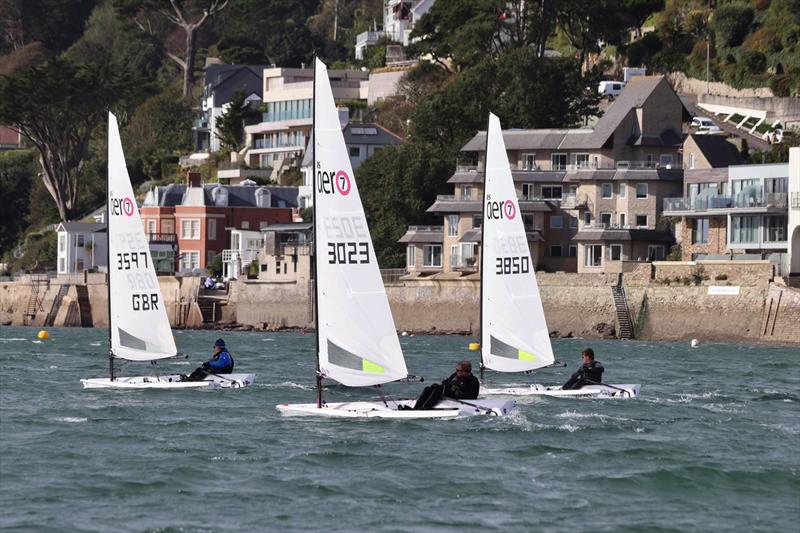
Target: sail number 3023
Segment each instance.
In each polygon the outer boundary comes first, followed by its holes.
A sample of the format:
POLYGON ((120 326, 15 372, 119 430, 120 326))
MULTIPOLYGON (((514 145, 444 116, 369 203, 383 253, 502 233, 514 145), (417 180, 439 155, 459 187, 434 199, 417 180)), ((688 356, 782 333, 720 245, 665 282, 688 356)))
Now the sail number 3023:
POLYGON ((530 264, 528 256, 510 256, 506 257, 496 257, 496 274, 501 275, 524 274, 530 272, 530 264))
POLYGON ((369 242, 328 242, 328 264, 369 264, 369 242))

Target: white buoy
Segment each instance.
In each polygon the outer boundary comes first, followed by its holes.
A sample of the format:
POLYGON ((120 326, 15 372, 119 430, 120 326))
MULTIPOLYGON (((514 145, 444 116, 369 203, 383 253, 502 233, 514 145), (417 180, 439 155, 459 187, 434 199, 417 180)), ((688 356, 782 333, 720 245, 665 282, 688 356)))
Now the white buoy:
POLYGON ((692 339, 691 342, 691 347, 694 348, 699 347, 700 343, 698 339, 692 339))

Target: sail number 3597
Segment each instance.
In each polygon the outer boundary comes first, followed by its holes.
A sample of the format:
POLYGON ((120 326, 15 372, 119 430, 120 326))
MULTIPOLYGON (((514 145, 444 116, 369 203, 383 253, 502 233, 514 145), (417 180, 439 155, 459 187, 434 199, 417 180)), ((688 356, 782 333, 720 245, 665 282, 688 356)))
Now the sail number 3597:
POLYGON ((369 242, 328 242, 328 264, 369 264, 369 242))
POLYGON ((530 264, 528 256, 508 256, 506 257, 496 257, 496 274, 500 275, 523 274, 530 272, 530 264))

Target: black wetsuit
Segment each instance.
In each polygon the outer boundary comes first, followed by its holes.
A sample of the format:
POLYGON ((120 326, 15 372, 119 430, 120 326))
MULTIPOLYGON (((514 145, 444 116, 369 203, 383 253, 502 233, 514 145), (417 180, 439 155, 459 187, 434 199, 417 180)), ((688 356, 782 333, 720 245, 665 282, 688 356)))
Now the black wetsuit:
POLYGON ((600 383, 602 382, 602 375, 604 368, 602 364, 598 361, 593 361, 589 363, 582 364, 571 376, 567 382, 563 385, 562 389, 568 390, 571 389, 579 389, 585 385, 589 384, 600 383))
POLYGON ((460 378, 454 373, 440 384, 431 385, 425 388, 417 400, 414 409, 422 410, 427 409, 432 409, 440 402, 443 397, 457 399, 476 399, 479 394, 480 384, 478 379, 474 375, 470 374, 464 378, 460 378))

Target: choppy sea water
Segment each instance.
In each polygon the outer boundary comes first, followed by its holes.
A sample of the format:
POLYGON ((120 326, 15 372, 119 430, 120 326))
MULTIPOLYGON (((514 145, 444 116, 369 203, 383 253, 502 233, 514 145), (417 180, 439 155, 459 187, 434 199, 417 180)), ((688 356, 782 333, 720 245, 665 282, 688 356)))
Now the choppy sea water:
MULTIPOLYGON (((277 402, 313 402, 314 334, 176 331, 177 346, 199 363, 210 353, 213 341, 222 334, 237 361, 237 371, 256 371, 256 385, 242 390, 127 391, 83 390, 78 379, 106 375, 106 330, 52 328, 50 341, 36 342, 37 329, 0 327, 0 529, 7 531, 317 531, 796 531, 800 501, 800 349, 711 343, 692 350, 686 343, 554 341, 556 356, 571 367, 538 372, 537 381, 561 383, 578 363, 580 349, 591 344, 606 367, 606 382, 643 383, 641 400, 519 399, 516 413, 505 419, 484 417, 443 421, 343 420, 281 417, 275 409, 277 402)), ((478 357, 466 349, 469 337, 402 337, 409 370, 434 382, 448 375, 457 359, 478 357)), ((330 400, 375 397, 374 391, 333 387, 325 392, 330 400)), ((413 396, 422 384, 393 384, 384 389, 393 396, 413 396)), ((492 376, 492 384, 522 383, 532 377, 492 376)), ((129 364, 123 375, 152 372, 150 365, 129 364)), ((156 367, 182 372, 193 368, 186 362, 156 367)))

